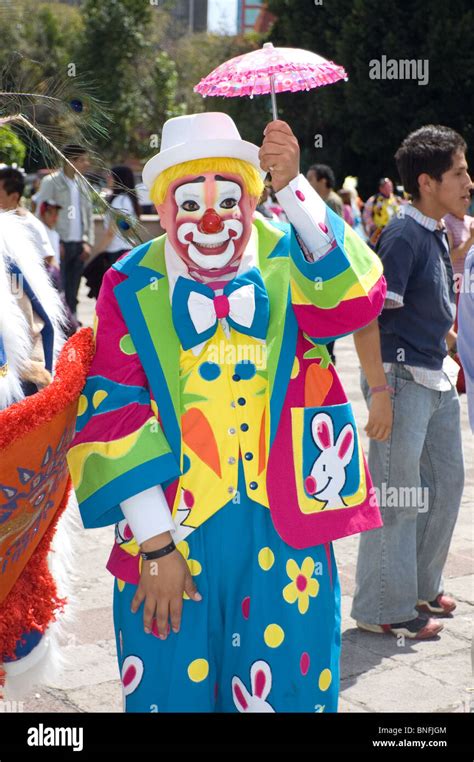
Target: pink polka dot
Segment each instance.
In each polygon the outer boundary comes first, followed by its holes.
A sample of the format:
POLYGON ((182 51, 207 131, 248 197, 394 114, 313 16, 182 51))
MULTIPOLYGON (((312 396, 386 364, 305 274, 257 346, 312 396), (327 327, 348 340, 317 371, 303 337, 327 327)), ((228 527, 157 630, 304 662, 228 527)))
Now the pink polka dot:
POLYGON ((318 224, 321 230, 325 233, 329 232, 328 231, 328 228, 325 223, 320 222, 318 224))
POLYGON ((191 508, 193 507, 195 500, 194 501, 194 496, 191 491, 187 490, 184 490, 183 497, 184 502, 186 506, 186 507, 191 508))
POLYGON ((301 190, 297 190, 295 193, 295 194, 299 200, 303 202, 305 201, 305 197, 301 190))
POLYGON ((305 576, 300 574, 301 575, 298 575, 296 579, 296 583, 297 589, 301 592, 302 592, 306 589, 307 585, 307 580, 305 576))
POLYGON ((128 524, 126 524, 124 528, 123 535, 125 540, 131 540, 133 536, 133 534, 128 524))
POLYGON ((250 598, 248 595, 247 597, 243 599, 242 604, 241 603, 243 617, 247 620, 249 619, 250 607, 250 598))
POLYGON ((300 669, 303 676, 306 676, 309 670, 310 664, 310 658, 308 653, 304 652, 301 656, 300 661, 300 669))

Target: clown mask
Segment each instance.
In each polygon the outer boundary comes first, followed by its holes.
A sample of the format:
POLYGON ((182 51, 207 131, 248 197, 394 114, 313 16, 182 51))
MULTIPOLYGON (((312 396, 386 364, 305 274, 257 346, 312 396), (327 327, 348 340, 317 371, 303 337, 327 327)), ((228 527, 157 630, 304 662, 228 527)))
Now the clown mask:
POLYGON ((229 272, 237 268, 251 234, 252 216, 258 202, 256 198, 250 196, 240 175, 231 173, 220 174, 214 171, 183 177, 170 184, 164 202, 156 207, 162 224, 174 249, 190 271, 205 272, 210 271, 217 275, 229 272))

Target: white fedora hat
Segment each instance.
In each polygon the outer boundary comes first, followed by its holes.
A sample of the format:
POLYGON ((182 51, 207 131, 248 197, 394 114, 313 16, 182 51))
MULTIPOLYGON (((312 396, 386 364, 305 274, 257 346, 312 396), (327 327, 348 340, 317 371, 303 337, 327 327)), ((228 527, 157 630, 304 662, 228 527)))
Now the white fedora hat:
POLYGON ((170 119, 163 126, 160 152, 149 160, 144 167, 142 176, 144 184, 150 189, 160 173, 170 167, 183 162, 198 159, 216 157, 229 157, 243 160, 252 164, 264 178, 267 173, 261 169, 258 156, 259 148, 255 145, 241 139, 239 132, 232 118, 225 113, 217 112, 207 112, 182 116, 170 119))

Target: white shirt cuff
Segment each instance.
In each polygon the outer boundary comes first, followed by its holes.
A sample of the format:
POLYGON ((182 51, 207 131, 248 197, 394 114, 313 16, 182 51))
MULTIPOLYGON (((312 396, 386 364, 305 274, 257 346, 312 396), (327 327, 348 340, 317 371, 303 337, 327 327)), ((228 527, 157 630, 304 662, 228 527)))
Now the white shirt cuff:
POLYGON ((384 309, 391 309, 400 307, 404 306, 404 301, 403 296, 395 292, 387 291, 384 304, 384 309))
POLYGON ((168 531, 175 532, 176 527, 172 519, 169 507, 164 494, 163 488, 158 484, 121 502, 121 509, 138 544, 141 544, 150 538, 168 531))
POLYGON ((290 222, 294 227, 308 250, 316 261, 333 249, 333 236, 327 213, 328 208, 323 200, 303 175, 301 173, 276 194, 278 201, 283 208, 290 222))

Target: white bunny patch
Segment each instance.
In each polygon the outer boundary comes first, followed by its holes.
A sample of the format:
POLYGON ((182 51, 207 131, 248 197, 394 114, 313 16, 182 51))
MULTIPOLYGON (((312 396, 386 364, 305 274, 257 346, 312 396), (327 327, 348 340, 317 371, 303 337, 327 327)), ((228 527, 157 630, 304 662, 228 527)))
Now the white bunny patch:
POLYGON ((314 442, 321 451, 312 466, 310 473, 305 480, 306 491, 316 499, 326 504, 326 507, 331 509, 345 506, 341 493, 346 482, 346 469, 353 457, 355 444, 355 432, 351 422, 344 425, 335 442, 334 424, 330 415, 320 411, 313 418, 311 424, 311 431, 314 442))
POLYGON ((239 712, 244 713, 250 712, 267 713, 275 713, 274 708, 266 700, 270 692, 272 685, 272 675, 270 667, 267 662, 260 660, 253 663, 250 671, 251 687, 251 695, 240 678, 235 675, 232 680, 232 691, 234 703, 239 712))

